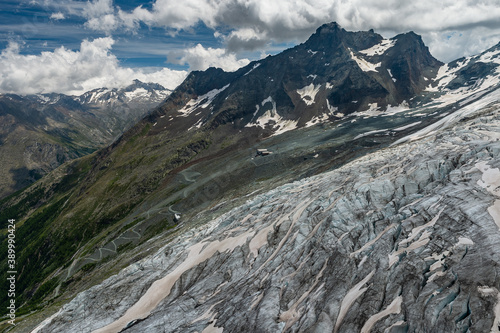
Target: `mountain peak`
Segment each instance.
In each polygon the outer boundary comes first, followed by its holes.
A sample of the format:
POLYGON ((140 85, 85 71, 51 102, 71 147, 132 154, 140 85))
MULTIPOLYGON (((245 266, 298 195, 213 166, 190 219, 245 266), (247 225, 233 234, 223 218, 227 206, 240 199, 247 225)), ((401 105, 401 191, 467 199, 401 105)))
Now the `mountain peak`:
POLYGON ((410 31, 409 32, 403 33, 397 35, 392 39, 395 39, 399 41, 403 41, 415 43, 425 46, 425 45, 421 36, 421 35, 414 33, 416 32, 410 31))
POLYGON ((341 27, 338 23, 334 22, 324 24, 318 28, 317 28, 315 33, 309 38, 308 42, 312 40, 326 40, 334 38, 339 39, 343 39, 347 33, 347 31, 341 27))
POLYGON ((320 26, 312 36, 305 43, 319 50, 332 50, 343 46, 344 48, 348 47, 357 51, 369 48, 379 43, 383 40, 383 37, 372 30, 355 32, 347 31, 334 21, 320 26))
POLYGON ((320 121, 334 120, 356 112, 369 109, 375 105, 382 111, 390 106, 405 103, 425 89, 428 84, 427 80, 433 76, 441 64, 431 56, 420 37, 413 32, 390 39, 385 39, 373 30, 352 32, 344 30, 336 21, 322 25, 306 42, 279 54, 253 63, 235 72, 225 72, 220 69, 210 68, 205 71, 193 71, 156 112, 151 114, 150 121, 156 125, 151 134, 167 130, 177 133, 204 127, 211 130, 226 123, 236 130, 252 128, 256 131, 262 131, 263 136, 275 135, 296 128, 308 126, 320 121))
POLYGON ((318 28, 317 27, 316 33, 330 33, 338 31, 346 31, 336 22, 332 22, 324 24, 323 25, 318 28))

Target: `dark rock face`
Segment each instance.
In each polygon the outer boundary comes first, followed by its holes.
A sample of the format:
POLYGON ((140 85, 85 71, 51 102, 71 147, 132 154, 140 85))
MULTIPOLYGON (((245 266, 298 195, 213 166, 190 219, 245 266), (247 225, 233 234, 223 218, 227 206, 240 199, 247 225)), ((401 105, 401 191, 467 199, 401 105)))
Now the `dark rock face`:
POLYGON ((499 185, 500 119, 497 102, 468 115, 469 119, 448 130, 432 133, 427 138, 393 147, 358 159, 334 171, 277 188, 256 198, 203 226, 186 232, 151 256, 128 267, 118 274, 76 297, 36 332, 72 332, 81 327, 98 332, 199 332, 203 331, 302 332, 410 332, 495 331, 500 319, 500 287, 497 280, 499 261, 497 254, 500 242, 499 185))
POLYGON ((387 68, 391 71, 396 84, 397 94, 404 100, 408 101, 413 97, 422 92, 428 84, 428 80, 436 76, 437 70, 442 64, 430 55, 428 48, 424 44, 420 36, 411 32, 406 34, 402 34, 394 37, 397 41, 394 47, 388 50, 387 54, 388 62, 387 68))
POLYGON ((225 73, 220 70, 212 69, 205 72, 193 72, 150 121, 158 122, 160 128, 189 130, 195 127, 206 127, 212 130, 224 124, 232 123, 239 129, 253 126, 276 133, 286 128, 302 127, 315 118, 334 120, 357 111, 367 110, 375 105, 382 110, 406 102, 423 91, 442 64, 431 56, 421 37, 413 33, 403 34, 387 40, 372 31, 364 32, 348 32, 335 23, 322 26, 304 43, 281 53, 252 63, 233 73, 225 73), (189 114, 178 117, 177 109, 191 102, 192 109, 189 114), (202 104, 203 97, 210 103, 202 104))

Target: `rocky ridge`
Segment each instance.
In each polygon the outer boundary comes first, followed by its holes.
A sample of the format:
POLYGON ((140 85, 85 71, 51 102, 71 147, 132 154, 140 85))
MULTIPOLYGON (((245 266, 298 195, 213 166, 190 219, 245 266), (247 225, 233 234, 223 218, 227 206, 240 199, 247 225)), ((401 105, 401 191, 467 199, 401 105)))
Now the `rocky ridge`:
POLYGON ((376 332, 426 331, 497 332, 500 321, 498 273, 499 229, 500 129, 499 102, 491 101, 481 107, 445 122, 447 128, 427 131, 424 137, 369 154, 330 172, 282 186, 255 198, 205 225, 178 236, 154 254, 130 266, 96 286, 82 293, 33 332, 65 332, 85 329, 97 332, 223 332, 243 331, 264 332, 376 332))
POLYGON ((78 96, 72 96, 72 99, 81 103, 82 104, 104 104, 108 105, 118 103, 126 104, 131 102, 139 106, 141 102, 149 105, 158 104, 164 101, 169 95, 171 91, 156 83, 145 83, 135 79, 132 84, 126 87, 120 89, 116 88, 111 89, 105 88, 101 88, 90 91, 78 96))

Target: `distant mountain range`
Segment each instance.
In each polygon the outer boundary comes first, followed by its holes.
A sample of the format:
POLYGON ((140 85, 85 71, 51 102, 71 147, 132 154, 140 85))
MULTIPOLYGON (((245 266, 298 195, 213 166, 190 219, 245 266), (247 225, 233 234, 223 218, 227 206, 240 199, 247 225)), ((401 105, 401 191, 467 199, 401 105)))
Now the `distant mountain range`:
POLYGON ((140 119, 150 110, 166 99, 171 91, 158 84, 144 83, 137 80, 131 85, 121 89, 96 89, 79 96, 69 96, 61 94, 44 94, 23 96, 8 94, 0 95, 0 156, 2 156, 0 176, 0 198, 29 185, 67 160, 85 155, 109 144, 140 119))
MULTIPOLYGON (((128 126, 113 122, 122 108, 108 106, 147 92, 152 99, 162 89, 138 87, 125 91, 95 90, 79 97, 30 96, 53 113, 59 103, 93 106, 110 129, 84 130, 70 142, 75 145, 109 134, 109 146, 65 163, 23 191, 0 201, 1 221, 14 218, 19 222, 18 285, 22 318, 12 332, 75 332, 80 330, 100 332, 239 332, 323 332, 490 331, 498 323, 498 290, 495 267, 499 266, 498 174, 500 79, 500 43, 479 55, 444 64, 433 58, 419 36, 412 32, 386 39, 373 31, 350 32, 333 23, 323 25, 304 43, 229 73, 216 68, 192 72, 166 99, 118 137, 114 135, 128 126)), ((65 116, 55 124, 68 124, 74 117, 65 116)), ((5 263, 0 263, 0 272, 8 272, 5 263)), ((78 117, 90 115, 85 108, 78 117)))

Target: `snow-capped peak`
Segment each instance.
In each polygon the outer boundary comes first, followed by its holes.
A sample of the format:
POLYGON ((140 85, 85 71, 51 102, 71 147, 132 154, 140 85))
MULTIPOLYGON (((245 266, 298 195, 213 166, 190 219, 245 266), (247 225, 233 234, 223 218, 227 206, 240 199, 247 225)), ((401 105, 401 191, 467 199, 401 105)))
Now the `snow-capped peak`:
POLYGON ((143 101, 160 102, 167 98, 171 91, 156 83, 144 83, 138 80, 134 80, 134 83, 124 88, 119 89, 115 88, 114 89, 102 88, 92 90, 74 98, 77 101, 86 104, 98 104, 102 105, 111 104, 118 102, 123 102, 128 103, 134 101, 143 101))

